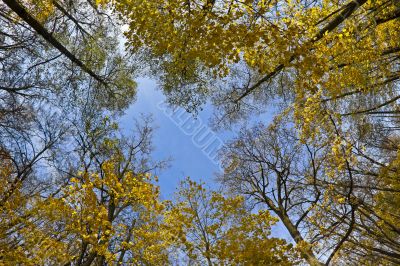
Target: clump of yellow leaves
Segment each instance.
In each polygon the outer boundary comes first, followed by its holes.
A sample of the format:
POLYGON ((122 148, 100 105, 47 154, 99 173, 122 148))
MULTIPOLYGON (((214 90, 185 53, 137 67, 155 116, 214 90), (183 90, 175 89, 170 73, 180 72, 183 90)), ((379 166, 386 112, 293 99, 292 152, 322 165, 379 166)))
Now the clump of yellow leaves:
POLYGON ((55 8, 53 0, 27 0, 23 2, 25 2, 25 6, 29 9, 30 14, 34 16, 37 20, 43 23, 47 20, 47 18, 54 14, 55 8))
POLYGON ((150 175, 135 175, 132 171, 118 172, 118 159, 111 159, 103 163, 101 173, 82 172, 70 180, 71 184, 64 189, 61 197, 52 199, 50 204, 54 204, 55 208, 49 211, 50 216, 57 220, 61 216, 53 213, 62 210, 70 215, 61 217, 65 227, 64 231, 74 238, 77 246, 84 245, 97 257, 111 264, 129 261, 136 263, 162 264, 166 262, 168 258, 167 250, 171 236, 167 231, 168 227, 162 226, 162 219, 166 204, 158 200, 159 195, 158 188, 153 184, 150 175), (120 255, 130 253, 125 257, 120 255), (112 243, 113 248, 109 248, 112 243))
POLYGON ((43 205, 52 209, 55 205, 48 205, 48 201, 41 199, 37 193, 30 192, 31 188, 22 189, 22 178, 17 173, 11 160, 7 156, 3 156, 3 150, 1 150, 0 171, 0 181, 2 185, 0 189, 0 259, 0 265, 13 265, 17 263, 25 265, 45 265, 46 263, 61 264, 69 258, 65 251, 67 250, 66 244, 52 237, 49 232, 52 230, 51 226, 47 221, 41 220, 40 212, 43 205))
POLYGON ((220 265, 292 265, 299 261, 297 255, 291 244, 287 244, 285 240, 271 237, 271 227, 279 220, 264 209, 253 213, 246 208, 244 198, 240 196, 225 196, 219 192, 206 190, 203 184, 187 179, 182 182, 181 188, 178 192, 178 202, 176 206, 183 217, 180 221, 185 221, 182 225, 183 233, 186 237, 180 239, 184 253, 193 261, 200 263, 214 263, 220 265))
POLYGON ((115 157, 104 162, 101 169, 97 171, 81 171, 71 178, 58 194, 45 197, 38 195, 24 195, 17 186, 12 193, 12 197, 5 198, 11 190, 7 180, 13 177, 11 162, 2 162, 0 177, 3 184, 1 195, 3 200, 1 208, 1 217, 2 226, 0 230, 1 261, 5 263, 21 263, 25 265, 35 265, 77 263, 84 261, 106 262, 110 264, 119 264, 131 263, 136 264, 165 265, 169 258, 168 250, 179 232, 167 222, 174 220, 177 214, 167 212, 166 207, 170 208, 170 203, 160 201, 158 187, 154 183, 153 179, 149 174, 137 175, 130 170, 121 172, 119 168, 122 157, 115 157), (13 235, 15 235, 15 243, 13 243, 13 235))

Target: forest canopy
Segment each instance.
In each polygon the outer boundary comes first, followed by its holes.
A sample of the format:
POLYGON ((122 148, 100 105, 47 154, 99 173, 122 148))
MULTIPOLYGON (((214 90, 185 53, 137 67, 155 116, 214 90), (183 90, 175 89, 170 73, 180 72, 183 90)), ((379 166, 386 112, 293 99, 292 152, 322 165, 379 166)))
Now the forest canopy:
POLYGON ((0 206, 0 265, 399 265, 400 259, 400 2, 395 0, 26 0, 0 0, 0 206), (152 159, 154 126, 150 117, 136 117, 136 127, 129 133, 123 132, 117 121, 136 100, 138 78, 144 76, 157 82, 171 108, 181 107, 196 116, 208 102, 213 106, 212 126, 217 130, 228 130, 233 136, 218 153, 223 170, 216 175, 217 184, 208 184, 188 178, 183 179, 173 198, 163 199, 157 176, 169 163, 152 159), (289 238, 272 232, 278 225, 289 234, 289 238), (260 113, 274 116, 268 124, 260 113))

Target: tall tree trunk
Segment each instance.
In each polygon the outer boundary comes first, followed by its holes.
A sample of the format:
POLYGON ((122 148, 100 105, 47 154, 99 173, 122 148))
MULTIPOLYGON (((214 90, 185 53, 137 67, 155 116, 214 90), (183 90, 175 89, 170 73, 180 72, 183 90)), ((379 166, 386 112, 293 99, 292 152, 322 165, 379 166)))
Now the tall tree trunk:
MULTIPOLYGON (((305 243, 305 241, 296 227, 291 221, 287 215, 281 212, 277 212, 277 214, 286 228, 289 232, 291 236, 297 244, 300 244, 301 242, 305 243)), ((320 266, 325 265, 319 261, 315 256, 311 248, 308 247, 304 249, 301 252, 304 257, 311 266, 320 266)))

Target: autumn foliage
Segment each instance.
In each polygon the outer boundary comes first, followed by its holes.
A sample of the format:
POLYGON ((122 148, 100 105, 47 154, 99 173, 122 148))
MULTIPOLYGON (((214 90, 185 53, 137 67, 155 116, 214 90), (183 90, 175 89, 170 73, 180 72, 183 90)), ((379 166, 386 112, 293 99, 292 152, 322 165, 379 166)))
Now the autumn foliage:
POLYGON ((0 0, 0 183, 0 265, 330 265, 400 265, 400 89, 400 3, 393 0, 106 0, 0 0), (135 129, 126 135, 116 121, 136 98, 136 80, 140 75, 156 79, 169 104, 182 107, 196 115, 205 103, 212 103, 214 112, 213 124, 216 129, 229 129, 233 135, 218 154, 224 171, 217 175, 218 184, 213 186, 187 178, 182 181, 173 198, 164 199, 156 174, 168 163, 151 159, 153 130, 150 117, 138 118, 135 129), (272 120, 266 123, 264 113, 272 120))

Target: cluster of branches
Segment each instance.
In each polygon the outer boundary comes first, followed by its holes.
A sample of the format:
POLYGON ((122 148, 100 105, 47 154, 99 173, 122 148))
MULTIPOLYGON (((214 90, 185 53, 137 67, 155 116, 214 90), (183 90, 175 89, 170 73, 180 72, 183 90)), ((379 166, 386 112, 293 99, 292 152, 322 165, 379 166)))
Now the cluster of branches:
POLYGON ((167 1, 144 1, 132 7, 129 2, 121 1, 116 8, 126 16, 130 27, 127 36, 134 48, 145 46, 157 60, 157 75, 171 103, 183 106, 188 110, 194 111, 208 99, 215 104, 215 126, 231 129, 234 123, 253 119, 255 115, 267 111, 276 118, 270 127, 260 125, 246 129, 221 152, 226 171, 220 177, 225 186, 275 213, 298 246, 307 262, 312 265, 351 265, 400 264, 399 207, 400 201, 399 164, 399 110, 400 7, 398 1, 368 1, 362 0, 328 1, 234 1, 167 1), (154 30, 141 20, 140 11, 152 18, 163 31, 154 30), (164 38, 151 38, 160 33, 164 38))
POLYGON ((113 39, 118 33, 118 28, 106 14, 102 14, 90 1, 56 2, 44 2, 40 5, 34 2, 2 1, 0 5, 0 127, 0 146, 4 152, 12 161, 17 173, 14 183, 22 182, 32 173, 34 165, 44 158, 52 157, 49 151, 53 149, 53 154, 61 142, 71 134, 71 122, 83 120, 107 110, 114 112, 123 109, 131 102, 135 92, 135 85, 130 74, 125 74, 133 69, 128 60, 122 62, 123 55, 117 49, 117 42, 113 39), (124 86, 118 81, 120 74, 126 77, 124 86), (48 14, 43 17, 37 15, 48 14))
POLYGON ((304 256, 311 265, 338 263, 346 264, 350 261, 362 265, 372 261, 385 264, 399 262, 398 243, 399 236, 398 225, 398 200, 399 188, 396 179, 399 170, 397 162, 398 137, 385 138, 382 132, 370 134, 363 141, 358 139, 354 147, 362 146, 364 141, 374 143, 374 157, 367 151, 355 148, 342 156, 343 165, 338 167, 337 162, 333 161, 330 143, 320 139, 314 142, 301 142, 292 124, 282 122, 269 126, 259 125, 250 129, 244 129, 236 139, 227 145, 222 152, 225 163, 225 173, 220 177, 221 181, 234 191, 247 196, 250 201, 265 207, 277 215, 295 242, 299 245, 307 243, 303 251, 304 256))
POLYGON ((360 264, 400 264, 399 204, 400 200, 399 103, 399 1, 298 1, 297 6, 284 1, 100 1, 102 6, 89 0, 66 1, 48 0, 23 1, 3 0, 0 5, 0 175, 5 184, 1 190, 0 261, 28 264, 97 265, 133 263, 147 265, 163 265, 171 262, 170 253, 172 246, 180 248, 192 264, 286 265, 306 262, 311 265, 360 264), (138 64, 120 51, 119 21, 116 15, 129 25, 126 37, 133 51, 145 50, 150 67, 155 69, 170 102, 194 110, 209 97, 216 106, 216 124, 229 126, 264 110, 273 102, 277 115, 269 127, 262 124, 244 129, 221 152, 225 170, 220 179, 229 193, 238 194, 238 198, 226 198, 217 193, 207 194, 202 186, 190 181, 184 184, 176 205, 159 201, 157 190, 146 175, 163 164, 149 160, 151 127, 146 123, 138 128, 132 140, 121 137, 116 127, 105 114, 112 117, 124 110, 134 98, 136 86, 132 76, 138 64), (269 228, 275 222, 268 212, 250 213, 242 197, 261 209, 271 211, 280 221, 296 244, 296 252, 284 241, 269 238, 269 228), (118 13, 102 9, 108 4, 118 13), (261 253, 254 242, 266 248, 261 253))
POLYGON ((136 85, 133 79, 139 64, 120 50, 120 22, 109 10, 89 0, 68 1, 50 0, 26 1, 2 0, 0 6, 0 179, 3 185, 0 189, 0 264, 11 265, 165 265, 187 262, 192 265, 239 264, 292 265, 301 261, 296 250, 284 240, 270 237, 270 228, 277 221, 265 211, 251 215, 242 197, 229 198, 216 191, 206 191, 203 186, 189 180, 183 182, 175 204, 159 200, 159 189, 150 175, 165 166, 166 162, 156 162, 150 159, 152 130, 151 119, 146 118, 139 122, 129 137, 123 136, 113 120, 134 100, 136 85))
MULTIPOLYGON (((136 85, 133 79, 136 73, 136 65, 120 48, 120 24, 91 1, 6 1, 0 1, 0 173, 2 185, 0 200, 1 223, 0 244, 0 262, 7 264, 39 265, 64 263, 45 259, 52 255, 45 236, 72 244, 71 239, 63 239, 61 226, 54 232, 49 223, 33 208, 37 199, 48 204, 50 199, 60 197, 72 177, 77 176, 78 171, 99 170, 106 159, 111 156, 102 145, 105 139, 116 138, 126 159, 125 164, 120 166, 140 175, 163 165, 149 159, 151 148, 150 142, 152 131, 148 119, 143 120, 130 138, 123 138, 104 116, 112 117, 124 110, 135 99, 136 85), (23 231, 31 231, 32 238, 23 231)), ((79 265, 89 265, 95 260, 100 261, 105 258, 93 256, 93 251, 82 240, 81 247, 73 246, 74 264, 79 265)), ((110 213, 109 220, 113 220, 124 209, 114 208, 110 213)), ((106 194, 100 198, 100 202, 110 202, 106 194)), ((119 260, 123 261, 125 254, 120 252, 119 260)), ((70 216, 70 213, 63 213, 60 218, 70 216)))

